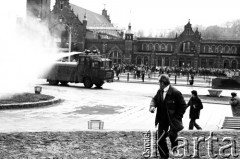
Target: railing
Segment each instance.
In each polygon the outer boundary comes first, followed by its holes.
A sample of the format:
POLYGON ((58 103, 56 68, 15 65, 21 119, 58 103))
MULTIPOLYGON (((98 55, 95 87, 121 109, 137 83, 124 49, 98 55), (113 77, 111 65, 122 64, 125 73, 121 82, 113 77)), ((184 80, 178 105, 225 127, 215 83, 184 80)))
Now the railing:
MULTIPOLYGON (((175 84, 188 85, 194 86, 198 85, 199 86, 201 85, 207 87, 211 87, 211 77, 210 77, 203 79, 203 77, 201 76, 194 76, 193 82, 191 85, 191 80, 192 80, 190 76, 172 73, 169 73, 170 79, 171 84, 175 84)), ((144 80, 142 77, 141 71, 140 74, 139 74, 132 72, 127 72, 123 73, 119 73, 121 74, 117 77, 115 72, 115 76, 116 82, 119 76, 119 81, 132 82, 149 82, 158 84, 159 72, 155 72, 147 73, 144 74, 144 80)))

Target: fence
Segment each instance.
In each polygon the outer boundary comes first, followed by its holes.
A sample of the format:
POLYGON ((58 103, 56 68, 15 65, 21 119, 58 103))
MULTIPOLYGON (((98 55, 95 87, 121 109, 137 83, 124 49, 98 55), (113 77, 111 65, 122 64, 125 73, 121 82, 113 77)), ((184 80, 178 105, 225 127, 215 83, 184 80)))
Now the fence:
MULTIPOLYGON (((199 75, 194 76, 194 77, 193 81, 189 75, 190 74, 186 75, 172 73, 170 74, 169 75, 171 84, 188 85, 196 86, 200 86, 211 87, 212 77, 199 75)), ((127 72, 123 73, 122 72, 119 76, 119 80, 121 81, 130 82, 149 82, 158 84, 159 73, 157 72, 153 72, 144 74, 144 78, 141 73, 127 72)))

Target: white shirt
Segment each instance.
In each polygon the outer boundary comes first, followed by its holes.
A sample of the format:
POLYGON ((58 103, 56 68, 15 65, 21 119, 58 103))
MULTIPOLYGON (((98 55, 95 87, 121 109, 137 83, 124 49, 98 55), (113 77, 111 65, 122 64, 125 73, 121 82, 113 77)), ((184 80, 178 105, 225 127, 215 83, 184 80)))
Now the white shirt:
POLYGON ((169 89, 170 85, 169 85, 163 89, 164 93, 163 91, 163 100, 165 100, 166 95, 169 89))

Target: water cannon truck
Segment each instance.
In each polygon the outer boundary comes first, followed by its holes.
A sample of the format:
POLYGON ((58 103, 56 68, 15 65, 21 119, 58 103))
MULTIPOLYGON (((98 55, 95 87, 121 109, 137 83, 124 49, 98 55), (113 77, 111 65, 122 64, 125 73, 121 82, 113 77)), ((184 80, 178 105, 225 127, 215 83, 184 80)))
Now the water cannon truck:
POLYGON ((90 52, 91 51, 86 51, 84 52, 77 52, 73 55, 69 57, 68 56, 69 61, 62 60, 56 61, 52 67, 46 73, 43 78, 47 80, 47 83, 48 81, 50 85, 57 85, 61 82, 61 85, 66 85, 69 83, 83 83, 86 88, 90 88, 94 85, 96 85, 96 87, 100 87, 106 82, 113 82, 114 74, 113 70, 111 69, 112 67, 112 62, 110 59, 101 57, 99 53, 94 51, 90 52))

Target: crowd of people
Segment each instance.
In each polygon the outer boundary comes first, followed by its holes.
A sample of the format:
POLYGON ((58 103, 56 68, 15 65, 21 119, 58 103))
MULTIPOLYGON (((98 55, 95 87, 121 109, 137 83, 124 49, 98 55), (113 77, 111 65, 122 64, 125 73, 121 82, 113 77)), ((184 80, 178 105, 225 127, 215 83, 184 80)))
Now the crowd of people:
POLYGON ((203 68, 199 67, 198 69, 194 69, 191 67, 188 68, 184 67, 170 67, 166 66, 162 67, 158 66, 138 65, 130 64, 114 64, 112 69, 114 70, 116 75, 118 78, 119 80, 119 75, 122 73, 129 72, 133 74, 134 76, 134 78, 142 78, 144 82, 144 79, 146 74, 148 78, 151 78, 152 74, 157 74, 159 75, 164 74, 168 74, 170 77, 173 73, 174 74, 185 76, 187 75, 194 76, 198 75, 199 76, 209 76, 224 77, 228 77, 239 76, 240 74, 240 70, 236 69, 229 69, 209 68, 203 68))

